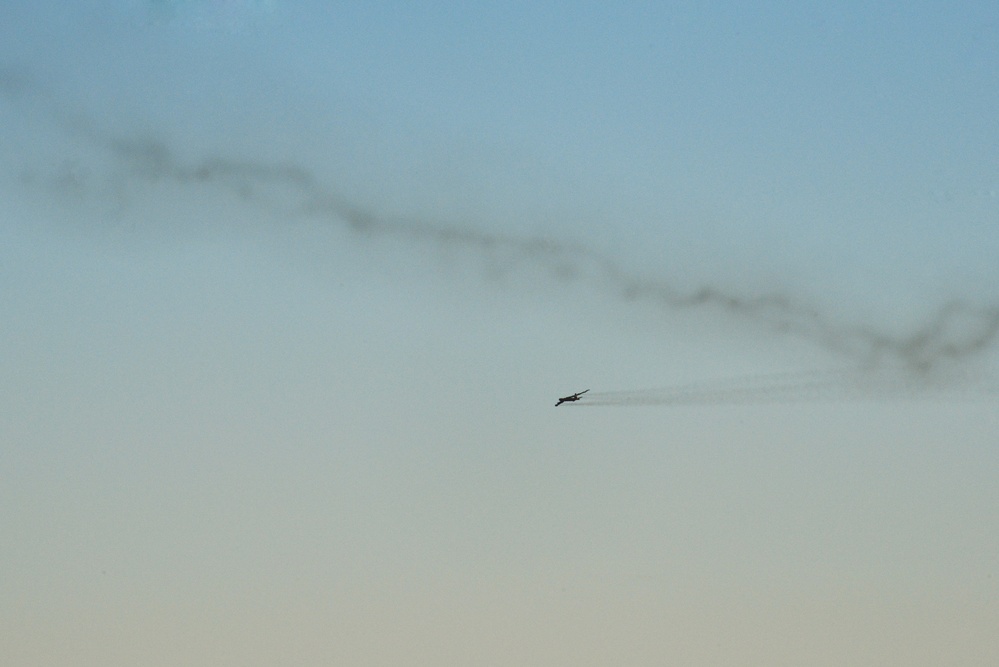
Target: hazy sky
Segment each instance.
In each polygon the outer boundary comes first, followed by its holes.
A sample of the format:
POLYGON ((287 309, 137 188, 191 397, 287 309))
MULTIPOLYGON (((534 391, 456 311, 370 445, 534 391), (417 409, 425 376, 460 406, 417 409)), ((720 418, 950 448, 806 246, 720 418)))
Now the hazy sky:
POLYGON ((190 0, 186 2, 0 3, 0 621, 0 654, 16 665, 992 665, 999 661, 999 412, 999 7, 995 2, 817 3, 309 3, 190 0), (557 397, 590 388, 580 404, 554 408, 557 397))

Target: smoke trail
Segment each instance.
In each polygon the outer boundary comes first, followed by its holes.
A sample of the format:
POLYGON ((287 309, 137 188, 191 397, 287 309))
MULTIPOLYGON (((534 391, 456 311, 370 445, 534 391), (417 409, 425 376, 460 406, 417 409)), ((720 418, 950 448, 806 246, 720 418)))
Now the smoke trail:
POLYGON ((13 102, 29 100, 40 106, 63 132, 78 137, 113 160, 129 179, 212 189, 234 196, 283 220, 319 220, 366 236, 384 236, 450 247, 490 260, 498 258, 539 268, 554 281, 572 281, 602 289, 628 302, 646 304, 668 312, 692 309, 714 309, 735 318, 760 324, 779 332, 803 338, 866 365, 897 364, 913 372, 926 373, 939 366, 976 356, 994 345, 999 335, 999 305, 977 306, 958 298, 944 303, 909 335, 891 335, 865 324, 840 324, 813 305, 782 292, 747 296, 708 285, 686 292, 668 281, 634 273, 614 258, 582 244, 541 237, 521 237, 456 226, 439 221, 388 217, 354 203, 317 179, 311 171, 297 164, 260 162, 213 156, 189 164, 177 158, 167 145, 155 140, 116 136, 82 115, 69 112, 29 80, 10 69, 0 68, 0 95, 13 102))
POLYGON ((675 406, 767 404, 861 400, 916 400, 925 399, 955 401, 993 399, 999 395, 999 383, 986 374, 952 373, 914 374, 909 369, 882 368, 818 371, 744 376, 654 389, 601 392, 592 392, 577 402, 568 404, 576 407, 599 406, 675 406))

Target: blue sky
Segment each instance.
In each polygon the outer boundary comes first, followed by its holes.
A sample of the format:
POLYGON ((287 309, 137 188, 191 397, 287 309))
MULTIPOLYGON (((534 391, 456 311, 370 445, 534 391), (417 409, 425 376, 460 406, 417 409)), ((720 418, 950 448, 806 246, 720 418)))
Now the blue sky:
POLYGON ((995 412, 999 227, 999 12, 994 3, 713 3, 510 3, 500 4, 189 2, 8 4, 0 31, 0 406, 3 601, 0 652, 21 664, 859 664, 993 664, 997 603, 999 424, 995 412), (587 401, 554 409, 555 398, 588 387, 587 401), (875 390, 856 383, 874 373, 875 390))

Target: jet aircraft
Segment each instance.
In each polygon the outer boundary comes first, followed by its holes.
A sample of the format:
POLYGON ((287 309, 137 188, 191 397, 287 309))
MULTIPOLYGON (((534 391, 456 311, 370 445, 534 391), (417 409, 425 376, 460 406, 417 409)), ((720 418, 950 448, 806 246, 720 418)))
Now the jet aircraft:
POLYGON ((556 408, 560 405, 565 402, 574 402, 580 400, 581 395, 589 391, 589 389, 564 397, 560 398, 556 404, 556 408))

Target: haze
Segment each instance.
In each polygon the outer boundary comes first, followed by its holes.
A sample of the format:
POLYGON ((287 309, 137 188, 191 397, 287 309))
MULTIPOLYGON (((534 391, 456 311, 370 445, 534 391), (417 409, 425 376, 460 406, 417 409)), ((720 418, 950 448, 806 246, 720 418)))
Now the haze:
POLYGON ((0 27, 0 499, 2 503, 0 653, 13 665, 533 664, 556 665, 994 665, 999 611, 997 352, 999 345, 999 11, 993 2, 743 6, 739 3, 518 3, 489 6, 190 1, 186 2, 8 3, 0 27), (585 400, 554 409, 555 399, 589 387, 585 400))

